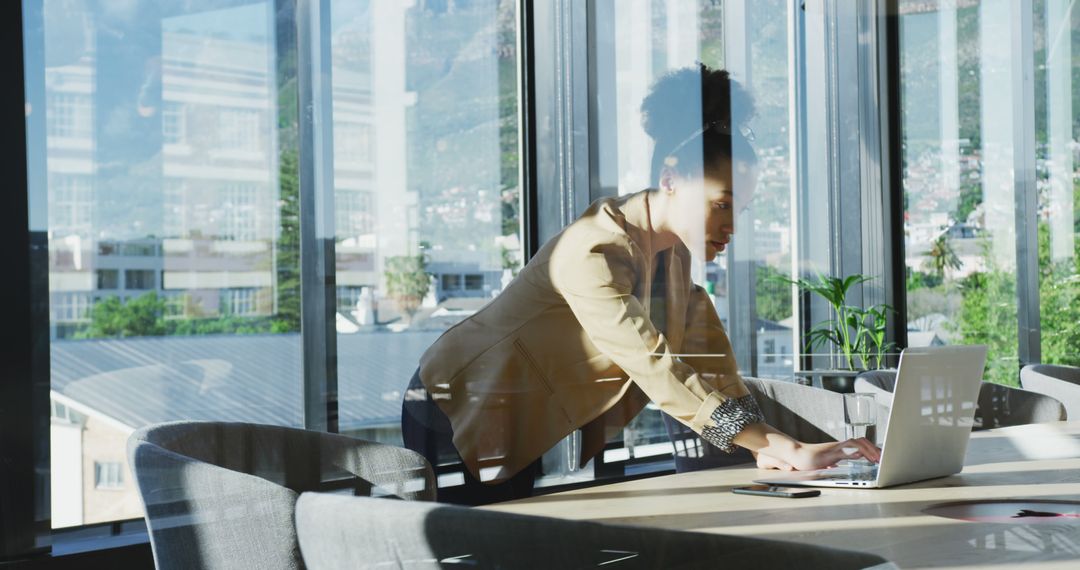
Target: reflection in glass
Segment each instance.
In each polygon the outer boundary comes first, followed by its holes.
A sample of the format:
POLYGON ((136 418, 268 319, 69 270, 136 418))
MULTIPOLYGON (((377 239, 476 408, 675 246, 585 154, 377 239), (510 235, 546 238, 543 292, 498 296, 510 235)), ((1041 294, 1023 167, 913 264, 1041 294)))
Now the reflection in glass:
POLYGON ((1032 3, 1035 36, 1041 40, 1035 42, 1036 159, 1038 198, 1038 247, 1041 336, 1041 363, 1080 365, 1080 284, 1080 184, 1077 133, 1080 128, 1080 100, 1080 86, 1074 84, 1073 70, 1076 63, 1074 53, 1080 54, 1080 13, 1073 2, 1066 0, 1041 0, 1032 3))
POLYGON ((1013 104, 1012 85, 1019 70, 1013 69, 1010 42, 1012 27, 1008 0, 986 0, 979 2, 900 2, 900 58, 903 146, 902 150, 909 345, 988 344, 990 352, 986 380, 1015 385, 1017 381, 1016 228, 1013 165, 1013 104))
POLYGON ((28 116, 29 163, 44 169, 30 177, 44 183, 30 192, 47 197, 30 217, 47 221, 53 418, 51 426, 52 524, 63 527, 142 517, 142 511, 126 459, 126 436, 143 425, 173 420, 207 419, 301 426, 296 150, 288 131, 295 122, 295 110, 277 106, 295 87, 278 62, 294 59, 291 48, 278 40, 273 2, 223 0, 186 8, 186 3, 107 3, 49 0, 36 12, 42 20, 39 33, 27 33, 28 83, 42 77, 44 85, 28 84, 29 108, 44 111, 44 120, 28 116))
MULTIPOLYGON (((790 378, 793 368, 792 300, 790 287, 771 278, 775 275, 790 275, 792 264, 791 179, 789 137, 789 31, 787 25, 789 3, 778 0, 755 2, 658 2, 643 0, 598 2, 597 17, 610 18, 611 69, 599 69, 595 97, 611 106, 598 105, 595 138, 600 142, 597 177, 603 192, 625 195, 659 185, 650 167, 653 142, 642 127, 641 104, 653 83, 668 72, 701 62, 715 69, 726 69, 753 94, 756 112, 751 121, 759 174, 752 204, 737 220, 732 253, 718 256, 715 262, 695 262, 692 277, 711 294, 722 322, 731 330, 733 316, 728 288, 729 274, 738 262, 752 275, 745 282, 755 284, 756 374, 761 377, 790 378)), ((656 407, 651 404, 624 432, 624 448, 606 451, 611 461, 670 452, 668 436, 656 407)), ((747 337, 732 335, 737 353, 747 337)), ((752 362, 739 362, 740 369, 749 374, 752 362)))
MULTIPOLYGON (((507 285, 522 265, 518 136, 517 7, 510 0, 484 0, 472 2, 393 2, 336 0, 330 2, 335 233, 340 410, 340 432, 366 439, 401 445, 401 401, 422 354, 443 331, 475 312, 507 285)), ((441 484, 453 484, 453 473, 442 473, 441 484)))

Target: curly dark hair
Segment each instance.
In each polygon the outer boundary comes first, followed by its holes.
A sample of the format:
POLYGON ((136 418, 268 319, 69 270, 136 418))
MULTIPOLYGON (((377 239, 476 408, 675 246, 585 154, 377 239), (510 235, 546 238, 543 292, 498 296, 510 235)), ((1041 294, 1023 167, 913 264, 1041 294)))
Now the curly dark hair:
POLYGON ((732 157, 753 164, 757 161, 756 153, 744 133, 754 112, 754 103, 750 94, 724 70, 714 70, 703 64, 670 72, 656 81, 641 107, 644 131, 655 141, 651 170, 653 182, 658 180, 664 163, 676 166, 681 173, 688 174, 702 173, 705 177, 730 180, 732 157))

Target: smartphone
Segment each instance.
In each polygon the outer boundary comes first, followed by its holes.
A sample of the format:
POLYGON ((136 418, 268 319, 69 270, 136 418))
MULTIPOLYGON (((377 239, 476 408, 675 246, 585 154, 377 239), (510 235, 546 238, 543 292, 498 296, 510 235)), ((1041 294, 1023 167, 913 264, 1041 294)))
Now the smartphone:
POLYGON ((778 486, 761 484, 763 485, 753 485, 733 488, 732 492, 739 494, 757 495, 777 497, 796 498, 812 497, 820 495, 820 490, 778 486))

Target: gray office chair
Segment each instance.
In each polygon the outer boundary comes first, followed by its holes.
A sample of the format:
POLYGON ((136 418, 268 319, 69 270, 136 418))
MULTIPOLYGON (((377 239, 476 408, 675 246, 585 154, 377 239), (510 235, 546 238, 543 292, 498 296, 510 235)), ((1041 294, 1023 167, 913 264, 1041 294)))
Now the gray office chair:
MULTIPOLYGON (((761 409, 767 423, 798 440, 809 443, 816 443, 840 440, 846 438, 843 411, 843 394, 787 381, 752 378, 744 378, 745 383, 761 409)), ((754 462, 753 456, 749 452, 741 448, 734 453, 728 454, 701 440, 692 430, 665 414, 664 420, 675 449, 674 457, 677 473, 754 462)), ((881 408, 878 416, 887 415, 885 408, 881 408)))
POLYGON ((840 440, 846 438, 843 411, 843 397, 840 393, 787 381, 751 378, 746 378, 745 382, 757 401, 768 423, 779 430, 801 441, 809 443, 817 443, 840 440))
POLYGON ((1080 367, 1058 365, 1036 364, 1023 367, 1020 374, 1020 381, 1023 389, 1053 397, 1065 406, 1067 418, 1080 419, 1080 367))
POLYGON ((289 428, 238 423, 176 422, 145 427, 133 433, 128 440, 128 456, 143 500, 156 569, 249 569, 268 570, 303 568, 295 532, 294 505, 301 492, 315 490, 334 490, 359 495, 390 495, 405 499, 435 500, 435 477, 425 458, 409 450, 331 434, 289 428))
POLYGON ((891 409, 897 372, 894 368, 861 372, 856 378, 854 385, 854 389, 856 393, 867 393, 875 395, 878 403, 891 409))
POLYGON ((483 568, 646 568, 650 569, 777 568, 896 568, 876 555, 781 541, 614 525, 529 516, 473 508, 425 503, 381 500, 316 493, 303 493, 296 505, 296 527, 303 559, 310 570, 350 570, 364 568, 434 568, 456 566, 483 568))
MULTIPOLYGON (((1044 422, 1057 421, 1065 419, 1065 409, 1062 403, 1051 397, 1025 390, 987 382, 982 382, 976 406, 973 430, 977 430, 1044 422)), ((896 380, 896 370, 878 370, 860 374, 856 379, 855 392, 877 394, 879 404, 887 402, 890 407, 896 380)))

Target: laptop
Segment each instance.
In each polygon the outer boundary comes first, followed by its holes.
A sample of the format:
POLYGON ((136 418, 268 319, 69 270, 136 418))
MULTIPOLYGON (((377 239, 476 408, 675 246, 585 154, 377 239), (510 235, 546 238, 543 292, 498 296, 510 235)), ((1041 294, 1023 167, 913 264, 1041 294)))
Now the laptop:
POLYGON ((846 466, 814 471, 778 474, 754 481, 761 484, 836 487, 880 488, 951 475, 961 471, 968 441, 974 422, 974 415, 987 353, 986 345, 919 347, 906 349, 901 354, 892 404, 884 434, 880 463, 868 466, 846 466))

